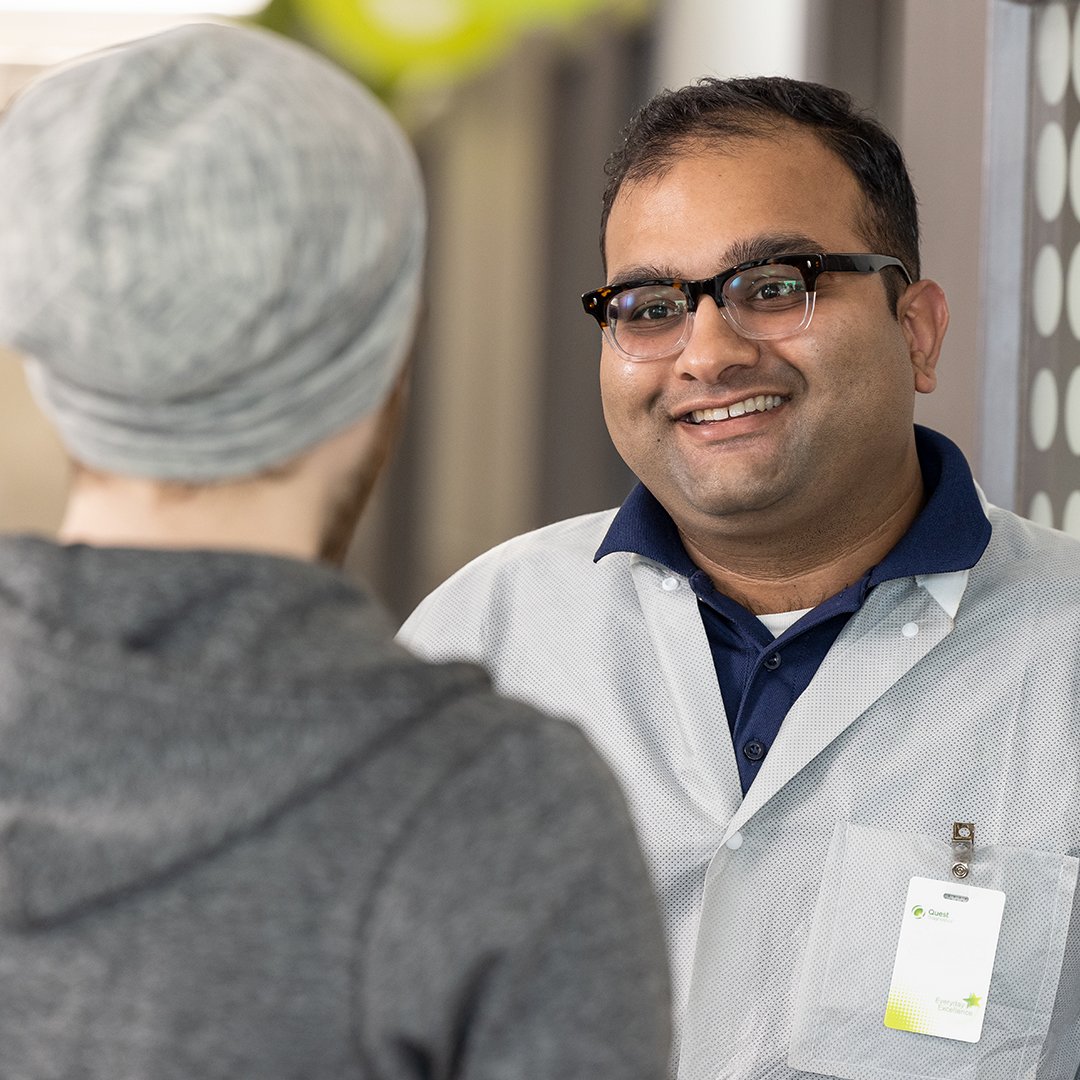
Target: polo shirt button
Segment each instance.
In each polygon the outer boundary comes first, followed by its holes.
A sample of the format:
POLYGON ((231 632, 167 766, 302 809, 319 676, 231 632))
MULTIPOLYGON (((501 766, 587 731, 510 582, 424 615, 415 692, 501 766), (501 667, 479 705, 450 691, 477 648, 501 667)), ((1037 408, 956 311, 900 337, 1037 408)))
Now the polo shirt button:
POLYGON ((661 581, 661 586, 664 591, 674 591, 678 589, 679 585, 678 577, 673 576, 667 576, 661 581))
POLYGON ((763 663, 764 668, 770 672, 777 670, 781 665, 781 657, 779 653, 775 653, 765 659, 763 663))
POLYGON ((762 743, 756 739, 750 741, 743 746, 743 753, 746 758, 753 762, 760 761, 767 754, 767 747, 762 743))
POLYGON ((902 627, 901 632, 904 637, 910 639, 916 637, 919 631, 919 628, 917 624, 913 622, 908 622, 902 627))
POLYGON ((742 846, 744 837, 743 839, 741 832, 735 832, 726 842, 725 846, 732 851, 737 850, 742 846))

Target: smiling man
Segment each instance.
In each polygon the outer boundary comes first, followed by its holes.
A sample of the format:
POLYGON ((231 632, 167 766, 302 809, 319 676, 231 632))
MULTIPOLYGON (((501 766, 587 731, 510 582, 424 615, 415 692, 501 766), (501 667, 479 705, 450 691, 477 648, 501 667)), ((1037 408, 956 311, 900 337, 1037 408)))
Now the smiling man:
POLYGON ((960 451, 942 435, 913 425, 915 393, 931 393, 949 311, 941 287, 921 276, 916 199, 899 149, 889 134, 838 91, 789 79, 704 80, 656 98, 632 121, 609 165, 601 236, 608 283, 582 298, 603 333, 599 382, 612 441, 640 480, 621 508, 552 525, 485 554, 426 599, 400 636, 424 656, 480 660, 504 691, 579 722, 613 765, 629 795, 665 915, 676 993, 680 1077, 785 1078, 806 1072, 850 1078, 992 1076, 1074 1077, 1080 1060, 1080 947, 1080 917, 1072 918, 1080 834, 1074 809, 1080 792, 1079 544, 986 504, 960 451), (950 918, 909 930, 904 918, 929 902, 950 918), (961 937, 927 941, 945 923, 961 937), (979 1002, 944 1015, 936 1003, 979 1002))

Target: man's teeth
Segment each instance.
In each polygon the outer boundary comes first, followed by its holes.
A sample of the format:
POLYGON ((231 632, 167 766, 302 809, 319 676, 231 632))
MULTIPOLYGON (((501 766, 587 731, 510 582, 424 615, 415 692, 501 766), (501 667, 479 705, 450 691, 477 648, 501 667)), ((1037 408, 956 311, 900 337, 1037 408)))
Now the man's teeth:
POLYGON ((708 421, 716 421, 739 417, 748 413, 769 411, 782 404, 782 397, 775 395, 758 395, 726 407, 692 411, 687 418, 690 422, 697 423, 708 421))

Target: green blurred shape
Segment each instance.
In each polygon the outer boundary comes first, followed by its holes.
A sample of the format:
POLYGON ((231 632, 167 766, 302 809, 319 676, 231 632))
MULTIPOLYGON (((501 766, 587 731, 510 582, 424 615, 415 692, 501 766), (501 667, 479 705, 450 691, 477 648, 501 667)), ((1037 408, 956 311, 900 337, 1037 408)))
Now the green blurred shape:
POLYGON ((566 26, 600 8, 612 10, 620 20, 649 6, 641 0, 473 0, 273 0, 258 18, 259 23, 313 44, 385 94, 404 82, 414 85, 446 83, 461 80, 491 64, 527 30, 536 26, 566 26))

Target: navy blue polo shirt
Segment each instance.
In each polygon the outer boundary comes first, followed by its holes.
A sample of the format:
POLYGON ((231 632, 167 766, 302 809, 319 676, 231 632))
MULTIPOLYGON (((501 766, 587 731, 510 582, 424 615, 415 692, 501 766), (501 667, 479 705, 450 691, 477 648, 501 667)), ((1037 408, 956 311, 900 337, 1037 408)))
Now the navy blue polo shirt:
POLYGON ((728 718, 744 795, 749 788, 776 737, 785 715, 807 686, 845 624, 876 585, 892 579, 967 570, 977 562, 990 540, 991 526, 984 513, 967 462, 955 444, 936 432, 916 425, 915 435, 926 503, 910 528, 883 560, 846 588, 822 602, 776 638, 752 612, 716 590, 707 574, 692 562, 668 513, 642 484, 637 485, 620 508, 595 556, 595 561, 615 551, 634 552, 687 578, 698 600, 728 718))

